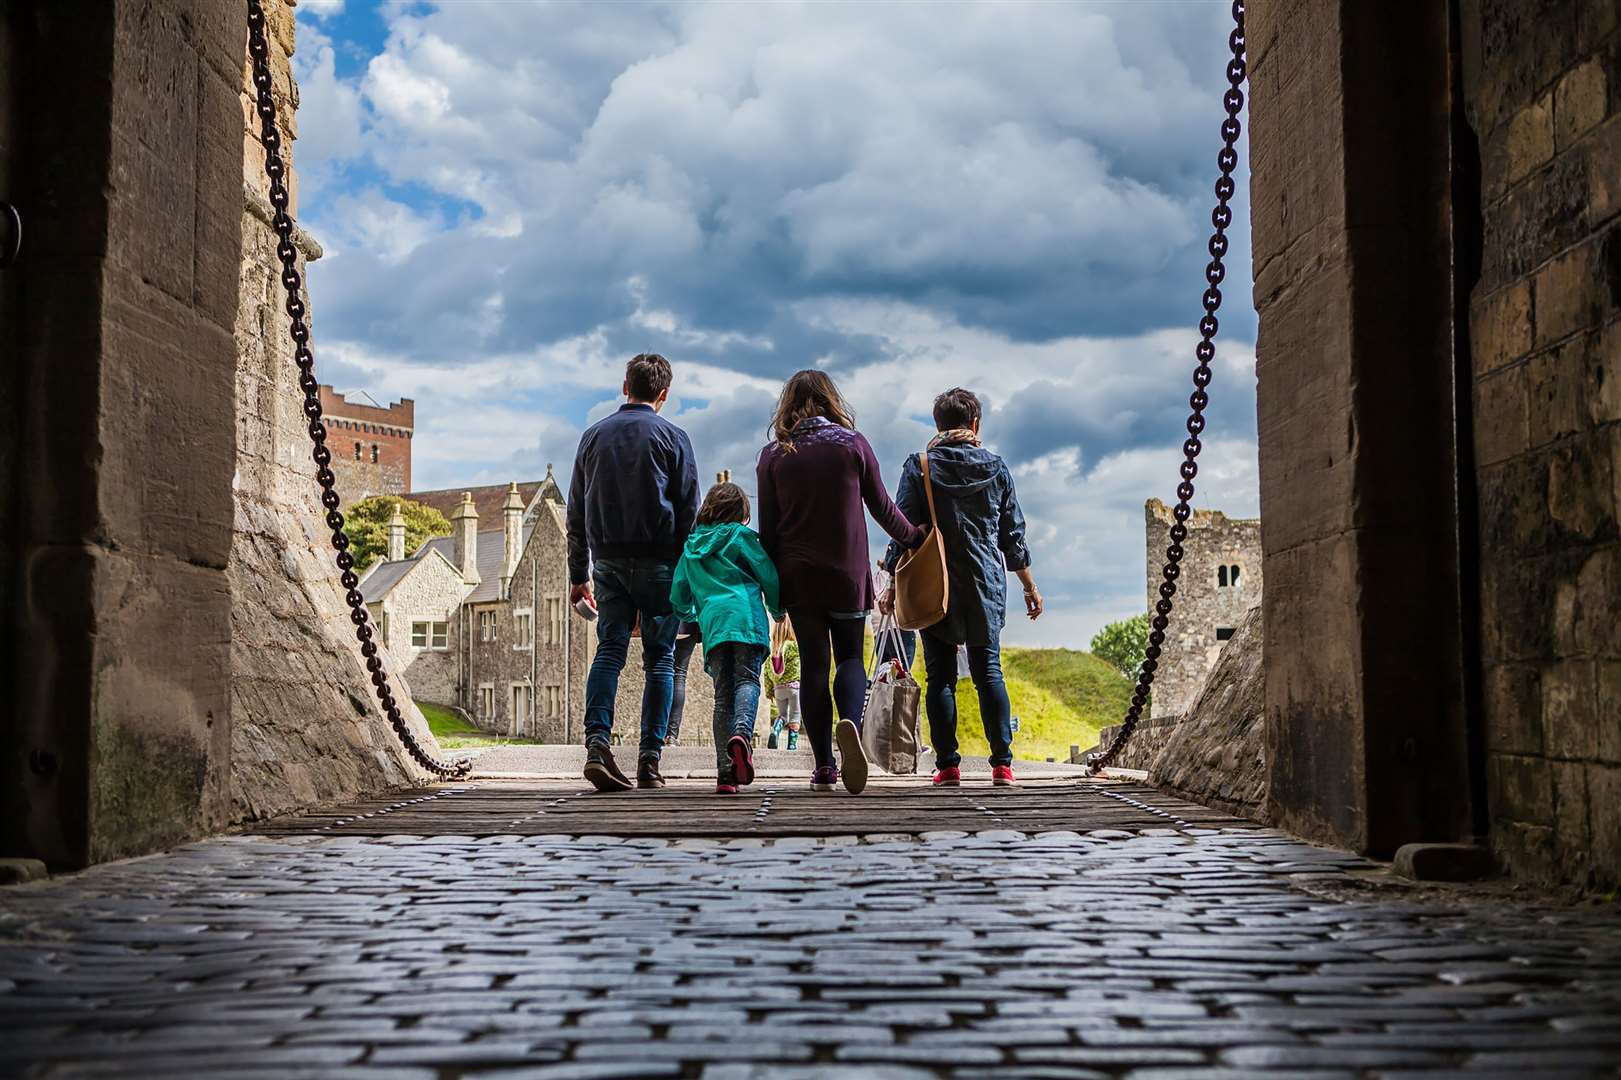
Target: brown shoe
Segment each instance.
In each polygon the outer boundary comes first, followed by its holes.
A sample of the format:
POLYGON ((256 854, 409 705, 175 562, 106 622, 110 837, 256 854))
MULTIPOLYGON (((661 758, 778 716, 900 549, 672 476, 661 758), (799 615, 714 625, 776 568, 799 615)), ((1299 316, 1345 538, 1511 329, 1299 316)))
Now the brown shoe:
POLYGON ((658 760, 653 758, 643 758, 639 763, 636 787, 643 790, 664 788, 667 784, 660 773, 658 760))
POLYGON ((634 786, 618 767, 609 748, 603 745, 588 747, 587 760, 584 769, 584 777, 600 792, 629 791, 634 786))

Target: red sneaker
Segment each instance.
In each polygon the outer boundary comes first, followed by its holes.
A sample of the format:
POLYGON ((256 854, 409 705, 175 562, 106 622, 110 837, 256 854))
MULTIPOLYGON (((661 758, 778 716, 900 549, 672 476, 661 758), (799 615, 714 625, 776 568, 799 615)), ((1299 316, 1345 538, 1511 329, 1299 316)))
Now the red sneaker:
POLYGON ((721 781, 716 783, 715 793, 718 795, 735 795, 739 793, 739 787, 735 784, 721 781))
POLYGON ((940 787, 959 787, 961 783, 960 767, 950 766, 939 769, 935 774, 932 781, 933 786, 940 787))
POLYGON ((740 735, 733 735, 728 742, 727 750, 737 785, 744 786, 753 782, 754 776, 751 747, 747 739, 740 735))
POLYGON ((1018 786, 1011 766, 994 766, 992 770, 993 786, 1018 786))

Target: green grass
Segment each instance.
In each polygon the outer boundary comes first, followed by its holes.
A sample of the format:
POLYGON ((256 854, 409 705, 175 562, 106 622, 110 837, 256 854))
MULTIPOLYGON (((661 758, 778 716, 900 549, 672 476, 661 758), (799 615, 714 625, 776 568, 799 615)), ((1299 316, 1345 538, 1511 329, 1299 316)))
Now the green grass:
MULTIPOLYGON (((1026 760, 1068 760, 1070 747, 1077 744, 1084 750, 1095 745, 1100 728, 1119 722, 1129 704, 1133 685, 1108 663, 1081 650, 1004 647, 1001 660, 1014 715, 1020 718, 1020 730, 1014 734, 1014 756, 1026 760)), ((957 690, 958 738, 964 757, 985 757, 990 751, 984 735, 978 700, 970 680, 960 679, 957 690)), ((920 646, 913 668, 914 677, 926 687, 920 646)), ((928 739, 926 716, 920 716, 924 737, 928 739)), ((870 665, 872 641, 868 638, 866 656, 870 665)))
POLYGON ((451 709, 428 702, 416 701, 417 705, 427 722, 430 730, 443 749, 456 749, 511 745, 536 745, 536 740, 498 736, 484 731, 464 720, 451 709))

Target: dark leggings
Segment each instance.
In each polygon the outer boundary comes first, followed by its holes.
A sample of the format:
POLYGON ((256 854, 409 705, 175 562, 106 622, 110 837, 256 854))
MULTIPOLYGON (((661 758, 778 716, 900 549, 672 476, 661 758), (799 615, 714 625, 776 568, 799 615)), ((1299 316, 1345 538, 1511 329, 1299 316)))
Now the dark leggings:
POLYGON ((859 727, 866 694, 866 674, 863 655, 866 622, 865 618, 830 618, 826 611, 792 608, 789 615, 800 652, 801 671, 800 698, 803 725, 811 744, 817 768, 835 765, 832 734, 835 702, 839 717, 851 720, 859 727), (834 672, 831 695, 829 689, 829 672, 834 672))

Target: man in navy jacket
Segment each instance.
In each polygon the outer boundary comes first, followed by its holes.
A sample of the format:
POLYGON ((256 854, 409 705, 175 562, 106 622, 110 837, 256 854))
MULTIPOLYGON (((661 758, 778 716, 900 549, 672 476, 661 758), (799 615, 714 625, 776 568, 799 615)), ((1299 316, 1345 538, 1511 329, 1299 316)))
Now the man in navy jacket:
POLYGON ((587 756, 584 775, 600 791, 625 790, 633 786, 614 761, 609 747, 618 683, 634 627, 639 619, 645 677, 636 786, 645 789, 665 786, 658 770, 673 694, 673 652, 679 621, 670 608, 670 585, 674 568, 695 520, 699 497, 695 458, 686 432, 659 416, 672 381, 671 364, 660 354, 640 354, 628 362, 623 390, 628 402, 583 433, 577 452, 569 491, 567 521, 571 603, 590 599, 598 609, 598 643, 586 684, 584 725, 587 756))

